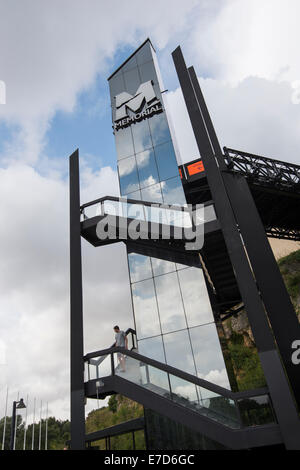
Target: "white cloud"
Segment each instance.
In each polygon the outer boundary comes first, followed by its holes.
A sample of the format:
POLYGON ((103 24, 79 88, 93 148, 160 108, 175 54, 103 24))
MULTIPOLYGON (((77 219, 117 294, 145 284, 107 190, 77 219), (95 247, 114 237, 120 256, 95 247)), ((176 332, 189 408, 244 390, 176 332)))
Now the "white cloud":
POLYGON ((8 2, 1 0, 0 33, 1 54, 0 59, 0 78, 7 84, 6 104, 0 108, 0 119, 21 126, 17 136, 20 146, 14 145, 12 151, 5 153, 5 163, 12 159, 21 159, 35 164, 43 148, 45 133, 48 129, 49 121, 57 110, 68 112, 73 111, 78 93, 91 85, 100 71, 105 75, 109 75, 109 67, 117 47, 121 48, 127 45, 136 45, 150 35, 159 47, 164 47, 174 29, 179 32, 184 28, 189 14, 196 4, 196 0, 188 0, 184 2, 177 0, 156 1, 149 3, 133 0, 129 4, 115 0, 108 2, 101 0, 54 0, 46 2, 38 2, 34 0, 12 0, 8 2))
MULTIPOLYGON (((68 185, 66 181, 43 177, 27 165, 15 165, 0 171, 0 198, 2 202, 2 222, 0 230, 0 303, 1 321, 0 344, 5 346, 6 368, 1 364, 1 400, 3 408, 6 382, 10 384, 11 396, 15 396, 18 389, 24 397, 28 394, 50 402, 51 410, 62 417, 68 416, 69 408, 68 397, 69 375, 69 288, 68 207, 68 185)), ((108 346, 113 342, 112 324, 118 322, 128 327, 132 317, 128 283, 122 279, 127 276, 127 264, 124 247, 120 244, 106 249, 94 249, 83 240, 84 315, 86 320, 85 343, 86 351, 108 346)), ((82 200, 91 200, 106 194, 118 192, 116 173, 109 168, 104 168, 93 174, 82 164, 82 200)))
POLYGON ((300 78, 300 62, 298 56, 298 47, 300 36, 298 21, 300 13, 300 5, 298 0, 291 0, 287 2, 283 0, 227 0, 211 19, 203 28, 194 28, 188 40, 194 62, 213 73, 215 78, 220 78, 232 81, 239 81, 251 75, 274 80, 287 80, 291 82, 300 78))
MULTIPOLYGON (((4 405, 4 375, 11 388, 11 398, 19 389, 24 397, 29 392, 31 403, 34 395, 50 402, 50 413, 67 418, 69 411, 69 366, 68 189, 65 179, 66 163, 50 160, 44 153, 45 137, 56 111, 73 112, 79 92, 92 86, 98 73, 109 75, 116 51, 130 45, 134 48, 149 35, 160 53, 164 76, 173 81, 174 71, 169 55, 174 45, 181 43, 188 63, 193 63, 201 78, 201 84, 222 144, 293 161, 298 161, 300 116, 298 101, 298 82, 300 75, 300 62, 298 57, 299 31, 299 2, 272 0, 185 1, 169 0, 148 2, 136 0, 130 2, 95 0, 56 0, 45 2, 33 0, 0 0, 1 11, 0 22, 0 79, 6 83, 6 104, 0 106, 0 121, 6 123, 13 134, 2 150, 1 160, 6 167, 0 170, 1 225, 0 232, 0 307, 1 319, 0 342, 5 343, 7 365, 1 375, 1 398, 4 405), (30 164, 43 169, 43 176, 30 164)), ((127 262, 123 245, 115 245, 98 251, 83 241, 83 253, 85 332, 85 350, 89 351, 110 344, 112 338, 111 323, 120 323, 122 327, 131 326, 131 307, 127 277, 127 262)), ((117 175, 108 167, 94 172, 83 158, 82 163, 82 202, 108 194, 118 194, 117 175)), ((198 153, 180 94, 178 90, 169 94, 171 110, 184 162, 196 158, 198 153)), ((223 381, 218 375, 207 379, 223 381)), ((97 112, 101 98, 91 112, 97 112)))
MULTIPOLYGON (((299 164, 300 132, 300 106, 292 103, 290 85, 286 82, 278 82, 260 78, 248 77, 234 86, 224 81, 198 78, 217 133, 222 146, 226 146, 299 164)), ((170 92, 168 99, 182 161, 186 162, 198 158, 199 154, 192 129, 190 124, 181 91, 179 88, 174 92, 170 92)))

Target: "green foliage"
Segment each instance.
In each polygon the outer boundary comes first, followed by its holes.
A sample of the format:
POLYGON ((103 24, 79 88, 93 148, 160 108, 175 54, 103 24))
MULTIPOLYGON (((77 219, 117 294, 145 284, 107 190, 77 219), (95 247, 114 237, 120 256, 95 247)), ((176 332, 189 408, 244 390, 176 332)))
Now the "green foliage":
POLYGON ((266 385, 264 376, 257 351, 255 347, 250 347, 245 345, 243 335, 233 331, 230 338, 228 345, 235 372, 238 385, 240 391, 263 387, 266 385))
MULTIPOLYGON (((63 421, 57 420, 53 417, 49 417, 48 422, 48 442, 47 446, 48 450, 62 450, 65 446, 66 441, 70 439, 70 425, 69 421, 63 421)), ((16 437, 15 446, 16 450, 23 450, 24 438, 25 424, 22 420, 21 415, 17 415, 16 437)), ((6 423, 5 444, 5 449, 9 449, 10 445, 11 422, 11 418, 7 417, 6 423)), ((31 424, 27 427, 26 434, 26 449, 28 450, 32 448, 32 443, 33 425, 31 424)), ((34 428, 34 448, 35 450, 39 449, 39 440, 40 422, 36 422, 34 428)), ((45 449, 46 421, 42 419, 41 424, 41 449, 45 449)), ((4 428, 4 417, 0 421, 0 435, 2 439, 4 428)))
POLYGON ((116 395, 112 395, 109 400, 108 403, 108 407, 111 412, 116 413, 118 405, 117 399, 116 395))
MULTIPOLYGON (((143 407, 137 403, 132 401, 127 398, 120 395, 114 395, 110 397, 107 407, 102 407, 101 409, 90 412, 86 420, 86 432, 89 433, 93 432, 133 419, 138 418, 143 416, 143 407)), ((131 433, 111 438, 111 450, 128 450, 133 448, 132 437, 131 433)), ((136 449, 145 449, 144 431, 139 431, 135 433, 135 441, 136 449)), ((92 444, 98 446, 101 450, 105 450, 105 441, 101 440, 92 444)))
POLYGON ((290 296, 296 311, 300 320, 300 249, 279 260, 278 262, 279 268, 283 277, 285 284, 290 296))

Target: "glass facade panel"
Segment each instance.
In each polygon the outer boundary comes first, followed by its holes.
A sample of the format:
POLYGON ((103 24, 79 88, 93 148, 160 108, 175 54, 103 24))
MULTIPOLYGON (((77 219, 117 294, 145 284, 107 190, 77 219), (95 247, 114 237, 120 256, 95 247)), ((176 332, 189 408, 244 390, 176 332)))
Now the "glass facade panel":
POLYGON ((141 281, 132 285, 132 290, 134 309, 136 318, 137 336, 138 339, 159 335, 161 333, 155 295, 153 279, 141 281))
POLYGON ((180 178, 181 177, 177 177, 169 180, 165 181, 161 184, 164 202, 167 204, 177 204, 182 205, 186 204, 186 201, 180 178))
POLYGON ((215 324, 209 324, 190 329, 190 333, 197 371, 199 377, 219 385, 226 388, 230 388, 224 360, 221 350, 219 339, 215 324))
POLYGON ((142 83, 150 80, 153 80, 153 78, 155 75, 155 70, 154 65, 152 61, 139 65, 139 70, 142 83))
POLYGON ((214 320, 210 302, 202 269, 191 267, 190 268, 181 270, 178 274, 182 293, 187 320, 189 327, 200 325, 213 322, 214 320))
MULTIPOLYGON (((149 122, 152 139, 153 145, 155 146, 166 142, 171 141, 171 137, 168 125, 165 114, 161 113, 153 116, 149 122)), ((176 172, 173 176, 178 174, 178 167, 176 172)), ((171 158, 174 160, 175 155, 171 158)), ((164 165, 160 162, 162 167, 164 165)), ((158 151, 159 154, 159 148, 158 151)), ((174 173, 174 167, 173 170, 174 173)), ((177 163, 176 166, 177 168, 177 163)))
POLYGON ((173 399, 181 404, 185 406, 192 407, 199 404, 198 396, 197 394, 196 385, 193 384, 176 376, 170 375, 170 379, 172 395, 173 399))
POLYGON ((110 81, 110 89, 111 99, 113 103, 116 95, 124 91, 125 87, 124 78, 122 73, 121 72, 118 74, 114 75, 110 81))
POLYGON ((152 142, 150 132, 149 124, 147 120, 143 120, 139 122, 136 122, 132 127, 131 125, 134 142, 135 153, 139 153, 151 148, 152 148, 152 142))
POLYGON ((187 326, 178 282, 177 273, 175 272, 159 276, 155 278, 155 284, 158 304, 161 323, 162 332, 167 333, 186 328, 187 326))
POLYGON ((146 62, 154 60, 153 59, 152 54, 151 47, 150 43, 146 43, 142 48, 137 51, 135 55, 137 60, 138 65, 142 64, 146 62))
POLYGON ((190 340, 187 329, 180 331, 164 335, 164 343, 166 355, 167 363, 172 366, 191 374, 196 375, 190 340))
POLYGON ((150 186, 141 190, 142 196, 142 200, 145 201, 160 203, 163 203, 162 193, 160 184, 157 184, 150 186))
POLYGON ((162 336, 156 336, 158 337, 147 338, 149 339, 144 339, 139 341, 139 353, 146 356, 163 363, 165 362, 165 357, 163 345, 162 336))
POLYGON ((158 276, 164 274, 175 271, 175 263, 170 261, 167 261, 156 258, 151 258, 151 260, 153 271, 154 276, 158 276))
POLYGON ((123 66, 121 70, 123 71, 121 72, 125 72, 137 67, 137 60, 135 55, 129 59, 123 66))
MULTIPOLYGON (((155 147, 155 152, 158 168, 160 179, 162 181, 179 175, 178 166, 175 155, 173 146, 171 141, 164 144, 159 145, 155 147)), ((180 180, 181 188, 182 186, 181 182, 180 180)))
POLYGON ((115 140, 117 152, 118 160, 125 158, 134 154, 133 140, 132 137, 131 129, 132 128, 128 127, 115 132, 115 140))
POLYGON ((144 188, 159 182, 158 175, 155 158, 153 150, 149 149, 149 150, 140 153, 136 156, 139 178, 141 188, 144 188))
POLYGON ((130 273, 130 278, 132 283, 143 280, 148 279, 152 277, 151 263, 149 257, 133 253, 129 253, 128 256, 129 269, 130 273))
POLYGON ((140 78, 137 66, 129 71, 124 72, 124 78, 126 91, 130 94, 134 96, 141 82, 140 83, 140 78))
POLYGON ((119 174, 119 178, 122 196, 133 192, 139 189, 139 183, 137 170, 136 161, 135 157, 129 157, 119 162, 118 166, 119 174))

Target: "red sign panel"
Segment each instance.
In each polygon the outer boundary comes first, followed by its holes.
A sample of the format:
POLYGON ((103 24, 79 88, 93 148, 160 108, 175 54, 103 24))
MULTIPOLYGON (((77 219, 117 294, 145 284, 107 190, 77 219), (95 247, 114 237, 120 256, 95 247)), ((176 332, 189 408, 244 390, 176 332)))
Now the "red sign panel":
POLYGON ((188 172, 190 177, 191 176, 201 172, 205 171, 204 168, 204 166, 202 160, 199 161, 187 166, 188 172))

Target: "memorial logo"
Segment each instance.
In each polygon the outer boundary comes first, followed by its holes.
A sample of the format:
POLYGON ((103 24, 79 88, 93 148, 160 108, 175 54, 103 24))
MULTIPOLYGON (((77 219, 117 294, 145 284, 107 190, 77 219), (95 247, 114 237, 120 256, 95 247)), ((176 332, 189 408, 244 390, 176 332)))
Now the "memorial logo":
POLYGON ((150 117, 154 114, 159 113, 163 111, 161 102, 157 97, 153 86, 153 82, 150 80, 140 85, 135 94, 133 95, 126 92, 122 92, 115 97, 115 114, 114 129, 117 130, 128 126, 143 119, 150 117))

